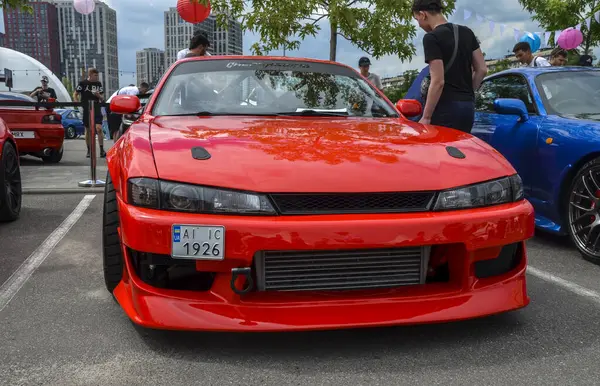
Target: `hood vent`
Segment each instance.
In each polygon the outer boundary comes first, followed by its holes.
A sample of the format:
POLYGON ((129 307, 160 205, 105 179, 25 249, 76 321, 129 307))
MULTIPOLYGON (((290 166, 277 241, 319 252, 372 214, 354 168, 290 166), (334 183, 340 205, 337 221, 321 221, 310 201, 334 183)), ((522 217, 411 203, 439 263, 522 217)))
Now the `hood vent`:
POLYGON ((450 146, 447 146, 446 149, 448 153, 451 157, 459 159, 463 159, 466 158, 466 155, 459 150, 458 148, 450 146))
POLYGON ((191 149, 192 155, 193 158, 199 160, 206 160, 211 158, 211 154, 205 149, 202 147, 195 147, 191 149))

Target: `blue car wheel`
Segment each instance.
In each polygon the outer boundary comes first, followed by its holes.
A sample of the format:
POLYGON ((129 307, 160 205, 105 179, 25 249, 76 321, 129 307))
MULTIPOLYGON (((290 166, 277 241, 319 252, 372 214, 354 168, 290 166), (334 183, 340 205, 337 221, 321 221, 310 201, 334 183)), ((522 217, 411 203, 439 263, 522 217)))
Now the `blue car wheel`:
POLYGON ((568 197, 567 217, 569 233, 573 242, 585 259, 595 264, 600 265, 600 156, 587 163, 582 167, 572 181, 568 197))

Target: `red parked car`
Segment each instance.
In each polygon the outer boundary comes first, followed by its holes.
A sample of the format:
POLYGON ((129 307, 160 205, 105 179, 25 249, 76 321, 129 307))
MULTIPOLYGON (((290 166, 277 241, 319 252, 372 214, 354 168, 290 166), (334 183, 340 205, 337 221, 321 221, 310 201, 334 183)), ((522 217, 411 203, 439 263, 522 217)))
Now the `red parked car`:
POLYGON ((14 221, 19 217, 21 208, 22 198, 22 190, 20 170, 19 155, 15 139, 2 118, 0 118, 0 222, 14 221))
MULTIPOLYGON (((395 106, 355 70, 339 63, 295 58, 226 56, 188 58, 172 64, 141 114, 107 154, 108 171, 103 214, 103 259, 105 284, 132 321, 141 326, 158 329, 247 331, 312 330, 456 321, 520 309, 530 303, 526 288, 526 240, 534 236, 533 206, 524 198, 522 181, 508 161, 483 141, 460 131, 412 122, 405 117, 421 113, 418 101, 401 101, 395 106)), ((141 108, 138 97, 122 95, 111 100, 111 112, 133 114, 141 108)))
MULTIPOLYGON (((63 154, 63 147, 65 134, 65 130, 61 122, 62 116, 51 109, 32 107, 8 106, 0 106, 0 118, 3 119, 10 129, 17 142, 20 155, 30 155, 38 157, 47 163, 57 163, 61 161, 63 154)), ((0 101, 31 102, 37 102, 32 98, 22 94, 10 92, 0 92, 0 101)))

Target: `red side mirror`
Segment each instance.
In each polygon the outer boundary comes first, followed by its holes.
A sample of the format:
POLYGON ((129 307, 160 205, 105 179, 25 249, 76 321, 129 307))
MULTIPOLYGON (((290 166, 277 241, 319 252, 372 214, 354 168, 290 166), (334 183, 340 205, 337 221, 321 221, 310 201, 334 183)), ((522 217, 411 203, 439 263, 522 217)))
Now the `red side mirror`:
POLYGON ((397 109, 406 117, 414 117, 419 116, 422 112, 422 108, 421 104, 418 100, 408 99, 400 99, 396 104, 397 109))
POLYGON ((139 98, 137 96, 129 95, 118 95, 111 100, 110 107, 111 112, 122 114, 129 114, 137 111, 140 109, 141 105, 139 98))

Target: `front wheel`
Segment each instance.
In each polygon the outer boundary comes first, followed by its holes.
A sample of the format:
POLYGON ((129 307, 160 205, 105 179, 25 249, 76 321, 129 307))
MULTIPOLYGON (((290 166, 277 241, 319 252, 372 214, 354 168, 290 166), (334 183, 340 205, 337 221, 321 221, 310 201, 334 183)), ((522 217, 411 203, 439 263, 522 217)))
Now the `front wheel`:
POLYGON ((19 158, 16 149, 10 142, 6 141, 3 146, 2 157, 0 161, 0 222, 7 222, 14 221, 19 218, 22 202, 22 189, 20 169, 19 158))
POLYGON ((585 259, 595 264, 600 265, 600 156, 587 163, 581 168, 572 181, 566 204, 568 227, 569 235, 583 257, 585 259))
POLYGON ((109 172, 107 172, 105 188, 103 211, 102 246, 103 252, 103 264, 105 284, 108 291, 112 293, 121 280, 123 272, 123 259, 120 239, 118 233, 120 222, 118 210, 117 195, 109 172))

